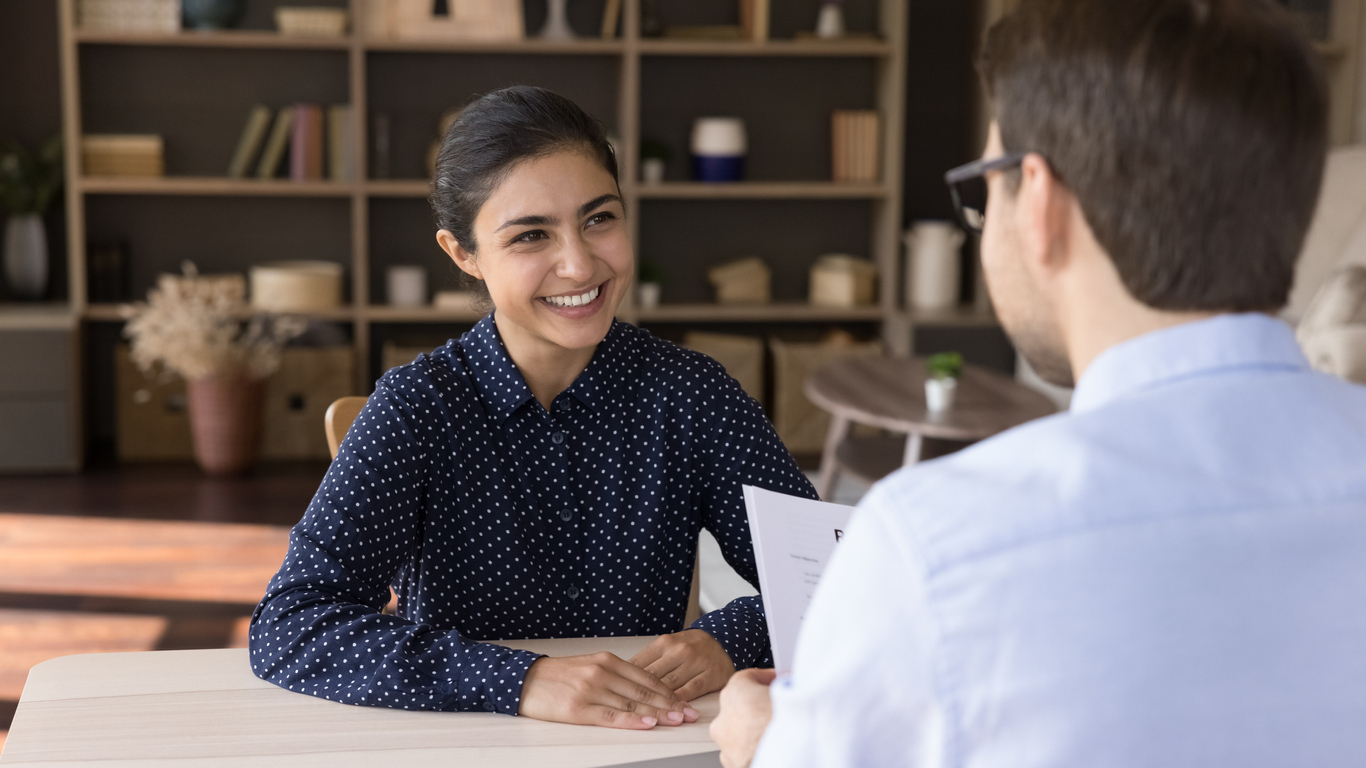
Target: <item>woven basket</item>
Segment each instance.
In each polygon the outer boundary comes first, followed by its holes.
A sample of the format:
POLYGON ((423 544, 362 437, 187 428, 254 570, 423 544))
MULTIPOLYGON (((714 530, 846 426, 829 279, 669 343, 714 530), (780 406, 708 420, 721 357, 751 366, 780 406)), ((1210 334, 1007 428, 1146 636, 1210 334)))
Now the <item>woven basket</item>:
POLYGON ((343 37, 346 33, 348 17, 347 10, 336 8, 298 7, 280 7, 275 10, 276 25, 280 33, 286 35, 316 37, 343 37))

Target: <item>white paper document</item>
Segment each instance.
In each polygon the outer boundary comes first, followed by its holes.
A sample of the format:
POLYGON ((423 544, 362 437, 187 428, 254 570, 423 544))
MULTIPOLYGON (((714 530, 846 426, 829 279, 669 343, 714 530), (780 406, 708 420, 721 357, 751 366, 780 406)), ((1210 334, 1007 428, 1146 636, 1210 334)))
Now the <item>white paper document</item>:
POLYGON ((743 489, 775 667, 779 673, 790 671, 798 633, 821 576, 840 539, 853 512, 853 507, 817 501, 774 492, 746 485, 743 489))

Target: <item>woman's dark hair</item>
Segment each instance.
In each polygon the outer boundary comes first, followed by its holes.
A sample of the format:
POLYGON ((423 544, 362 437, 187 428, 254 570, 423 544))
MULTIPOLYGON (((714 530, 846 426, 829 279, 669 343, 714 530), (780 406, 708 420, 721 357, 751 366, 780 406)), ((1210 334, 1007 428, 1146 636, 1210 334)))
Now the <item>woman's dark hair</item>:
POLYGON ((437 160, 430 200, 439 228, 449 231, 466 251, 476 254, 478 245, 472 228, 483 204, 511 170, 520 162, 544 157, 563 150, 585 151, 618 181, 618 167, 614 151, 608 141, 605 126, 567 98, 538 87, 514 86, 489 93, 469 103, 446 131, 437 160))
POLYGON ((1097 239, 1110 255, 1126 288, 1138 301, 1157 309, 1202 311, 1274 311, 1285 305, 1299 252, 1316 204, 1327 148, 1327 90, 1317 53, 1286 12, 1268 0, 1025 0, 989 32, 980 63, 1006 151, 1039 153, 1074 194, 1097 239))

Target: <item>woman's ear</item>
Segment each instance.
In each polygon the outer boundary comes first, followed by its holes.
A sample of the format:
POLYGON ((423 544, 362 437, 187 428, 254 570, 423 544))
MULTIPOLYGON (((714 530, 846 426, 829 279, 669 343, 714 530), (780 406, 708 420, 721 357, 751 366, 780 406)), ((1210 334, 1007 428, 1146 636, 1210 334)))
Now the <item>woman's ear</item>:
POLYGON ((473 254, 462 247, 452 233, 443 229, 438 231, 436 238, 440 246, 450 257, 458 268, 475 278, 480 280, 484 279, 473 254))

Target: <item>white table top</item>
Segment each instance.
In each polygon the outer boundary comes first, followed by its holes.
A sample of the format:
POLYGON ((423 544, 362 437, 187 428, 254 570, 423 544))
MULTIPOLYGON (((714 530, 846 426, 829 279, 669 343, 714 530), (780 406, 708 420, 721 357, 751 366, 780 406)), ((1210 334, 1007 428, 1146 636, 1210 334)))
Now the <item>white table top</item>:
MULTIPOLYGON (((715 693, 692 702, 701 715, 697 724, 632 731, 551 723, 484 712, 438 713, 351 706, 290 692, 255 678, 243 649, 75 655, 43 662, 31 670, 0 761, 5 766, 109 768, 116 766, 344 766, 421 765, 585 768, 716 750, 706 728, 719 709, 715 693)), ((587 638, 501 642, 506 645, 559 657, 607 650, 628 659, 653 638, 587 638)))

